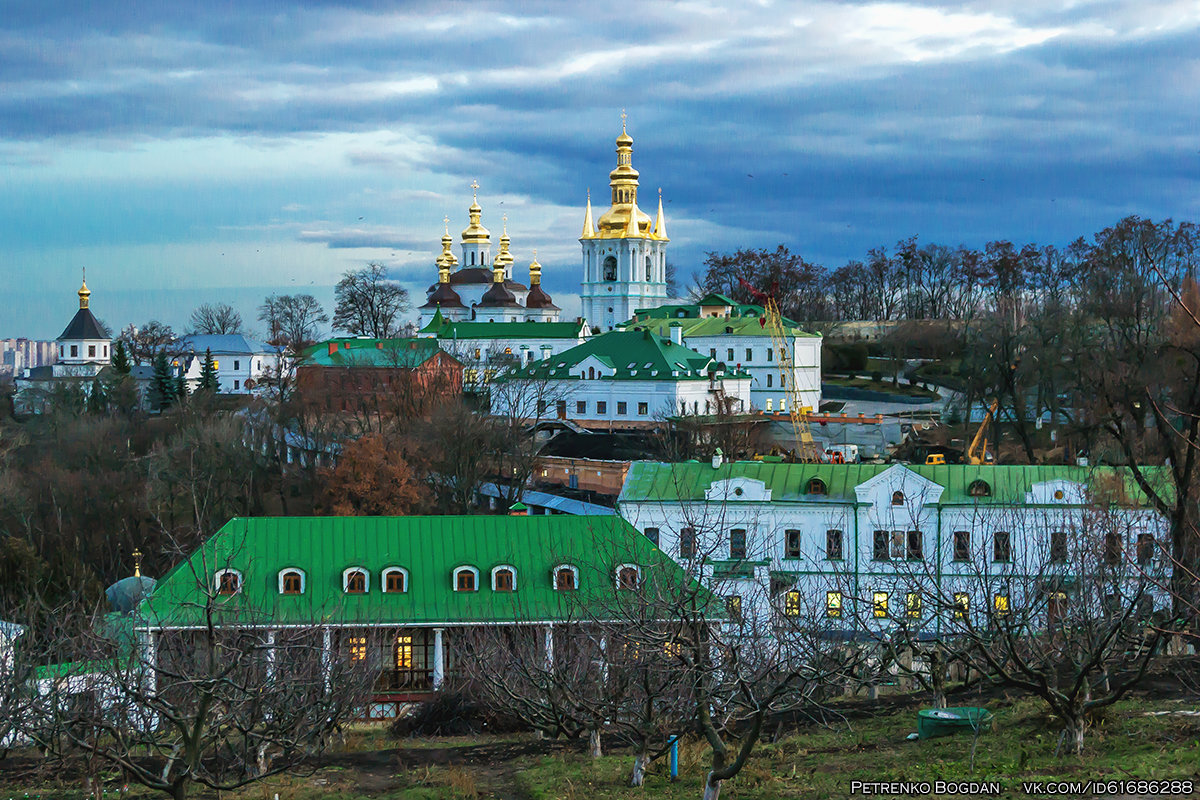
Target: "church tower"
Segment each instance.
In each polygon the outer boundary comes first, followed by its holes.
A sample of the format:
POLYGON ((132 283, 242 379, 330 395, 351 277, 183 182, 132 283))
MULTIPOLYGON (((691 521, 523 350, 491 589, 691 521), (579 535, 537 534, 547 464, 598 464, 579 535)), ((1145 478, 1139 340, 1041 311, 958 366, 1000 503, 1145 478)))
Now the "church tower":
POLYGON ((473 182, 471 186, 473 190, 473 201, 468 210, 470 222, 469 226, 462 231, 461 241, 462 263, 462 268, 479 268, 488 269, 491 264, 491 250, 490 231, 481 225, 481 217, 482 209, 478 202, 477 191, 479 187, 477 182, 473 182))
POLYGON ((104 332, 89 308, 91 293, 84 279, 78 293, 79 309, 63 332, 57 339, 58 357, 53 370, 55 376, 93 376, 111 362, 110 350, 111 340, 104 332))
POLYGON ((632 318, 637 309, 661 305, 667 300, 666 253, 667 238, 660 191, 657 219, 653 221, 638 206, 639 173, 632 166, 632 137, 627 134, 623 116, 622 134, 616 140, 617 166, 610 174, 611 201, 609 209, 594 224, 589 193, 581 239, 583 262, 583 280, 581 290, 582 312, 589 325, 607 331, 632 318))

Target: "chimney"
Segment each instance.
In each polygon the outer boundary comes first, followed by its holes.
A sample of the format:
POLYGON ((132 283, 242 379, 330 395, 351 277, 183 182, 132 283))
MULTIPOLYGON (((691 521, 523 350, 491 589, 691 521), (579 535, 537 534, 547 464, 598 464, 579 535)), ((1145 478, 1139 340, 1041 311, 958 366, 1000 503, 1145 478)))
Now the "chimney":
POLYGON ((680 323, 676 322, 672 322, 669 326, 670 334, 670 338, 673 343, 678 345, 682 345, 682 327, 680 323))
POLYGON ((542 358, 544 360, 548 360, 551 355, 551 346, 544 344, 541 346, 542 358))
POLYGON ((714 453, 711 461, 713 469, 719 469, 723 463, 723 451, 718 447, 714 453))
POLYGON ((333 355, 337 352, 338 348, 338 343, 332 341, 328 343, 328 355, 333 355))

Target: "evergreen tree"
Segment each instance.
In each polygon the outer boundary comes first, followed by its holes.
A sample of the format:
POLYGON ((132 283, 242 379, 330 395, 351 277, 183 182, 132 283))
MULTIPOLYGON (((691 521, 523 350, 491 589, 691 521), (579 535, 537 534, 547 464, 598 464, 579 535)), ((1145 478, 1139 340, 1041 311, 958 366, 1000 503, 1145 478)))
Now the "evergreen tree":
POLYGON ((161 410, 171 406, 177 397, 177 389, 165 352, 160 351, 155 357, 153 363, 153 370, 151 386, 151 407, 161 410))
POLYGON ((115 344, 111 360, 111 368, 119 375, 128 375, 131 371, 131 364, 123 342, 118 339, 115 344))
POLYGON ((104 386, 98 378, 94 378, 91 384, 87 397, 86 407, 89 414, 94 415, 101 415, 107 411, 108 399, 104 386))
POLYGON ((198 385, 198 390, 210 392, 214 394, 219 391, 219 380, 217 368, 211 354, 211 350, 206 349, 205 354, 205 359, 203 363, 198 385))
POLYGON ((188 398, 189 394, 186 381, 182 374, 176 377, 174 387, 176 399, 180 402, 182 402, 188 398))

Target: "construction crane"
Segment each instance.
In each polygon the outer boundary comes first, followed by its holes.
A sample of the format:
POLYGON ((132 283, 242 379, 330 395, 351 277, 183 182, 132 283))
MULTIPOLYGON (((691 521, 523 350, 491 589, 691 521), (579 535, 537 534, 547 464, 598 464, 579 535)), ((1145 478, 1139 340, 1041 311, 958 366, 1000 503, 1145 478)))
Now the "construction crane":
POLYGON ((987 446, 988 442, 987 433, 989 426, 995 418, 999 403, 998 399, 994 399, 965 454, 965 461, 972 465, 980 465, 988 462, 987 446))
POLYGON ((809 419, 810 409, 802 404, 796 378, 793 355, 794 347, 794 336, 789 337, 776 299, 777 287, 769 292, 760 291, 739 277, 739 282, 764 307, 764 316, 759 323, 768 330, 776 353, 780 376, 780 384, 785 393, 788 413, 793 430, 796 445, 794 453, 798 461, 808 463, 820 463, 826 460, 821 449, 813 439, 809 419))

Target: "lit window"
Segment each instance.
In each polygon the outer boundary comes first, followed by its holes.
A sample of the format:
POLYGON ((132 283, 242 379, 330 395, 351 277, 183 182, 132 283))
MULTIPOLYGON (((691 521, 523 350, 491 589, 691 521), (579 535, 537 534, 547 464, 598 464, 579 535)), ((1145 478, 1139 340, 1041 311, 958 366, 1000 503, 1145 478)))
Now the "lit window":
POLYGON ((456 570, 454 574, 454 579, 455 590, 461 592, 472 592, 477 591, 478 580, 476 571, 472 568, 464 567, 456 570))
POLYGON ((1010 611, 1010 603, 1009 596, 1005 594, 996 594, 994 597, 994 609, 996 617, 1007 617, 1010 611))
POLYGON ((555 589, 561 591, 572 591, 578 588, 578 574, 576 568, 568 565, 561 565, 555 569, 554 575, 555 589))
POLYGON ((412 636, 407 634, 397 634, 395 642, 395 663, 396 669, 401 670, 411 669, 412 665, 413 647, 412 636))
POLYGON ((384 569, 383 576, 383 591, 386 593, 403 593, 407 592, 407 573, 404 569, 397 567, 384 569))
POLYGON ((515 591, 515 571, 512 567, 506 566, 494 568, 492 574, 493 591, 502 592, 511 592, 515 591))
POLYGON ((218 593, 222 595, 231 595, 236 594, 241 590, 242 576, 238 571, 231 569, 225 569, 217 572, 215 576, 215 581, 218 593))
POLYGON ((351 661, 356 662, 361 662, 366 660, 367 654, 367 641, 366 637, 348 637, 348 648, 351 661))
POLYGON ((738 595, 733 595, 726 598, 726 606, 727 612, 731 620, 739 623, 742 619, 742 598, 738 595))
POLYGON ((773 403, 772 399, 768 398, 765 402, 765 411, 769 412, 773 412, 773 403))
POLYGON ((281 571, 280 578, 280 585, 279 590, 281 594, 290 595, 298 595, 303 593, 304 576, 299 570, 291 569, 281 571))
POLYGON ((840 618, 842 615, 843 597, 841 592, 837 591, 828 591, 826 599, 826 611, 827 617, 834 618, 840 618))
POLYGON ((876 618, 886 618, 888 614, 888 592, 873 592, 873 616, 876 618))
POLYGON ((969 597, 966 593, 960 592, 956 592, 953 597, 954 603, 954 619, 966 619, 969 608, 969 597))
POLYGON ((908 618, 920 618, 922 610, 922 602, 920 594, 912 591, 906 594, 906 610, 908 618))
POLYGON ((800 616, 800 593, 794 590, 784 594, 784 616, 800 616))

